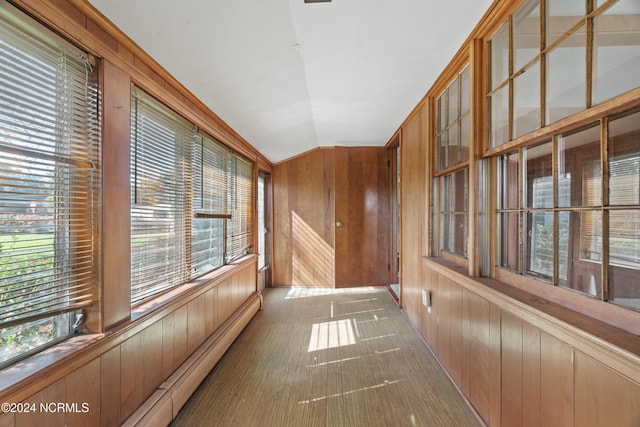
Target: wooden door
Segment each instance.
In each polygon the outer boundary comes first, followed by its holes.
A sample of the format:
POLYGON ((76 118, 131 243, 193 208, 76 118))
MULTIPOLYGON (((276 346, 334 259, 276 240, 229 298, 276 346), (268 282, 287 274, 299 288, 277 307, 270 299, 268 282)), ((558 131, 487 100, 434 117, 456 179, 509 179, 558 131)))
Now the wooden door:
POLYGON ((336 287, 345 287, 379 285, 386 285, 390 284, 391 268, 389 257, 390 243, 389 221, 391 221, 390 212, 390 198, 389 179, 390 168, 387 151, 384 147, 336 147, 335 156, 335 283, 336 287))

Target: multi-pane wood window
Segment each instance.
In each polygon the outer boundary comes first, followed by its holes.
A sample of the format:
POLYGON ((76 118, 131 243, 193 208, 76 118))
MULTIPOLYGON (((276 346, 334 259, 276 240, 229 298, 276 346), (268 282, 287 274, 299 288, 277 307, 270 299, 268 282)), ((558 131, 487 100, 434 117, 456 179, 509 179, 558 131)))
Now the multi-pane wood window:
POLYGON ((495 147, 623 93, 640 85, 640 43, 639 38, 640 4, 635 0, 602 1, 526 0, 490 40, 490 69, 488 103, 488 112, 490 119, 489 148, 495 147))
POLYGON ((131 256, 132 276, 131 301, 135 303, 185 283, 249 252, 253 239, 253 164, 216 141, 196 130, 194 126, 144 93, 137 91, 132 96, 131 169, 132 208, 131 213, 131 256))
POLYGON ((499 266, 596 297, 640 309, 640 290, 636 285, 640 280, 640 112, 633 111, 619 116, 606 117, 597 122, 573 131, 552 135, 551 140, 523 148, 498 157, 498 184, 499 266))
POLYGON ((0 8, 0 365, 72 334, 82 318, 80 309, 94 303, 97 290, 98 239, 100 186, 97 76, 87 55, 2 1, 0 8))
POLYGON ((525 1, 491 39, 489 80, 490 152, 496 156, 495 171, 497 187, 498 266, 555 285, 572 289, 602 300, 640 309, 640 232, 640 112, 636 110, 593 117, 588 110, 593 105, 622 97, 640 84, 640 3, 631 0, 562 2, 558 0, 525 1), (562 119, 562 130, 545 132, 537 130, 562 119), (514 138, 519 138, 516 149, 500 146, 514 138))
POLYGON ((434 252, 445 251, 466 258, 468 254, 468 199, 469 179, 468 175, 470 134, 470 92, 469 69, 465 68, 447 88, 437 100, 436 117, 436 163, 435 196, 436 218, 438 242, 434 252))

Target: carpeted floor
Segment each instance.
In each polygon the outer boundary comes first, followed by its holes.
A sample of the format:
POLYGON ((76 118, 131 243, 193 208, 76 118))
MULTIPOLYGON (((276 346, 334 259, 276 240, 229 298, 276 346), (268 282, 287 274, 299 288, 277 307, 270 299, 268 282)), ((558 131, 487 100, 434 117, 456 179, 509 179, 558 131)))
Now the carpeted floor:
POLYGON ((314 288, 277 288, 265 290, 265 307, 252 321, 179 413, 172 426, 280 427, 339 426, 479 426, 479 422, 443 372, 426 346, 408 323, 385 288, 322 289, 314 288))

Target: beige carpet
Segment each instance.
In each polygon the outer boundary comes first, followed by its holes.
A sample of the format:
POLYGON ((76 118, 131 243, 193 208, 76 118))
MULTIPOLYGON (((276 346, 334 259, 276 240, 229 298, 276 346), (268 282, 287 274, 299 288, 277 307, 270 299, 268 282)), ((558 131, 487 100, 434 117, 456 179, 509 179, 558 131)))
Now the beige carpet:
POLYGON ((455 389, 427 348, 399 310, 385 288, 357 288, 345 290, 309 288, 279 288, 265 290, 265 309, 260 311, 187 403, 171 425, 176 426, 303 426, 479 426, 479 422, 455 389))

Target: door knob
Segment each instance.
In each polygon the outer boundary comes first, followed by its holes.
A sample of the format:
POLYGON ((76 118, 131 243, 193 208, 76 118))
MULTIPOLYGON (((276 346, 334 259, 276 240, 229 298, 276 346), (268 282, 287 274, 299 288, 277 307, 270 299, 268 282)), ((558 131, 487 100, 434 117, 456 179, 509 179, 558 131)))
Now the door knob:
POLYGON ((336 227, 342 227, 343 223, 342 225, 342 222, 339 221, 335 223, 336 227))

